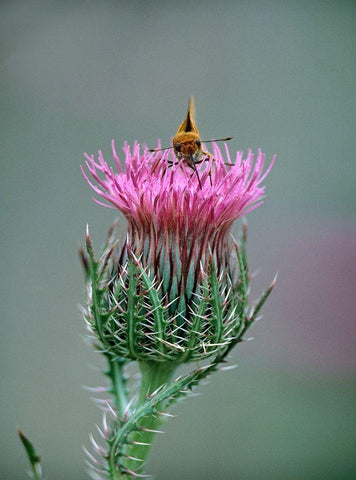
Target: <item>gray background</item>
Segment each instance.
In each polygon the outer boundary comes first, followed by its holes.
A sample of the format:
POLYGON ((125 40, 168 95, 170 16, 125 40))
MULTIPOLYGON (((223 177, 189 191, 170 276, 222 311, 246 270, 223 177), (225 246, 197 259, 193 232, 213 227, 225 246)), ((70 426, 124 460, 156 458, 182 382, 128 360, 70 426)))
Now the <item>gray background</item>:
POLYGON ((355 144, 354 139, 355 1, 227 1, 213 2, 31 1, 0 2, 1 59, 0 93, 1 97, 1 392, 0 479, 21 480, 28 465, 15 431, 18 423, 39 448, 48 480, 80 480, 86 478, 82 448, 102 416, 81 385, 102 384, 100 359, 83 340, 85 329, 76 305, 84 299, 83 276, 77 256, 77 245, 84 240, 85 224, 89 222, 97 250, 116 214, 91 202, 92 193, 79 172, 83 150, 94 154, 100 147, 110 162, 110 142, 138 141, 154 146, 158 137, 167 145, 185 114, 189 94, 195 94, 198 126, 204 138, 234 135, 231 150, 263 147, 269 159, 276 152, 277 162, 267 181, 266 205, 249 215, 249 254, 252 270, 258 271, 252 293, 257 295, 279 271, 278 285, 264 311, 264 318, 250 331, 255 340, 238 346, 231 359, 240 368, 213 376, 208 385, 198 388, 202 395, 179 404, 174 411, 179 417, 168 422, 165 433, 154 446, 149 469, 157 480, 170 479, 343 479, 356 478, 356 467, 353 458, 355 431, 354 391, 355 367, 354 293, 355 289, 355 144))

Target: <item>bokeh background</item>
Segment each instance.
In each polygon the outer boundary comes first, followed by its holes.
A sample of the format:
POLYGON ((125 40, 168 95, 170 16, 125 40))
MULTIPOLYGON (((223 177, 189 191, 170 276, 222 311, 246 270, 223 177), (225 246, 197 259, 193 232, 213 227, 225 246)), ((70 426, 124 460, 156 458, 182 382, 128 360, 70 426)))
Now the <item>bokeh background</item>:
POLYGON ((148 471, 157 479, 293 480, 298 479, 356 479, 355 450, 355 283, 356 249, 355 206, 355 32, 356 4, 352 1, 138 1, 11 1, 0 3, 1 67, 1 290, 0 480, 23 480, 28 464, 15 431, 18 423, 39 449, 48 480, 81 480, 87 478, 82 447, 102 415, 81 386, 102 384, 100 359, 83 340, 85 329, 77 305, 84 300, 83 274, 77 255, 78 244, 83 241, 87 221, 98 249, 116 212, 94 204, 91 191, 79 172, 83 150, 94 154, 100 147, 109 161, 112 137, 119 147, 126 139, 154 146, 158 137, 166 146, 185 114, 189 95, 195 94, 198 126, 204 139, 232 135, 231 149, 263 148, 269 159, 276 152, 278 161, 266 181, 267 194, 264 206, 249 215, 249 256, 252 270, 256 273, 252 294, 259 294, 278 272, 278 284, 263 312, 265 317, 249 331, 254 341, 239 345, 230 359, 240 368, 213 376, 208 384, 199 388, 201 395, 179 404, 175 409, 178 418, 170 420, 154 447, 148 471))

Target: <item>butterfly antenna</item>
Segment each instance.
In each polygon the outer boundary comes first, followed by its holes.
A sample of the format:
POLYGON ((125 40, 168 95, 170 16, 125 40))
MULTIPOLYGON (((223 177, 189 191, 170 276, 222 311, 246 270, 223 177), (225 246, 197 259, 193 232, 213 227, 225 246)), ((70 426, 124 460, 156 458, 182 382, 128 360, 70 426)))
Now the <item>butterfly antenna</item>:
POLYGON ((152 152, 163 151, 168 150, 173 148, 173 146, 164 148, 158 148, 150 149, 147 151, 152 152))
POLYGON ((227 137, 218 139, 205 140, 201 140, 202 143, 207 143, 223 141, 228 141, 234 138, 235 137, 227 137))

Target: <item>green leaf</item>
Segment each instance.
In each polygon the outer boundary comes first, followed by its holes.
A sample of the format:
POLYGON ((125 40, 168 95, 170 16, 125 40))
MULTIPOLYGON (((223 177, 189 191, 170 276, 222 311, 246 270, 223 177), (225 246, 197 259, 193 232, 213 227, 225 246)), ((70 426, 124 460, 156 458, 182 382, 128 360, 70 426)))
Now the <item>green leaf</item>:
POLYGON ((127 346, 132 355, 139 357, 136 346, 138 316, 137 307, 138 302, 137 287, 138 280, 137 275, 137 269, 133 259, 130 258, 128 266, 128 270, 129 286, 127 292, 127 310, 125 314, 126 319, 127 323, 127 346))
POLYGON ((211 304, 213 315, 212 322, 214 323, 215 329, 214 343, 217 344, 220 342, 223 330, 223 312, 220 295, 219 284, 215 267, 213 262, 211 262, 210 267, 210 271, 209 280, 211 295, 211 304))
POLYGON ((138 266, 143 285, 144 285, 148 296, 150 300, 152 312, 154 319, 154 326, 156 345, 157 350, 162 353, 165 353, 166 349, 164 342, 166 339, 166 332, 167 322, 165 321, 164 310, 165 310, 160 299, 160 297, 155 284, 150 278, 149 276, 141 266, 138 266))
POLYGON ((259 312, 267 299, 272 291, 275 285, 277 277, 277 274, 274 279, 271 283, 267 290, 264 291, 262 295, 257 304, 253 310, 249 319, 248 320, 249 324, 251 324, 256 318, 259 312))
POLYGON ((18 429, 18 434, 27 454, 29 460, 32 468, 33 473, 32 477, 36 480, 43 480, 39 454, 38 456, 33 445, 27 437, 26 437, 19 427, 18 429))
POLYGON ((200 342, 199 335, 201 325, 207 306, 207 300, 209 293, 209 285, 207 280, 204 280, 201 286, 201 291, 199 296, 197 296, 197 307, 195 312, 193 315, 193 321, 192 326, 189 331, 189 336, 185 353, 179 358, 182 362, 188 361, 191 357, 193 352, 193 348, 197 346, 200 342))
POLYGON ((246 257, 245 246, 243 243, 240 249, 236 243, 235 245, 235 249, 238 261, 239 269, 240 273, 239 278, 239 284, 237 290, 238 297, 240 301, 241 305, 240 311, 239 313, 241 318, 243 318, 245 314, 248 303, 248 290, 249 286, 248 271, 248 266, 246 257))

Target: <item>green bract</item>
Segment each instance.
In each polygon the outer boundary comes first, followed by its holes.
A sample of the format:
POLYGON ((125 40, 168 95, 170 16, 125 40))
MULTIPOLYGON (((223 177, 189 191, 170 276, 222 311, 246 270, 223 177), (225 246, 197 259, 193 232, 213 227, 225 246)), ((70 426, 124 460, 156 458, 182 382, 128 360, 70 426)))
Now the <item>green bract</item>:
MULTIPOLYGON (((99 260, 95 260, 89 237, 87 239, 88 256, 86 266, 88 282, 89 300, 85 316, 87 323, 99 342, 99 348, 114 357, 121 357, 133 360, 163 362, 167 361, 179 363, 201 360, 216 354, 221 354, 230 348, 231 344, 237 343, 255 316, 249 312, 247 295, 248 285, 248 270, 245 252, 245 236, 242 236, 240 248, 235 242, 229 264, 222 267, 211 257, 207 271, 200 269, 195 288, 181 297, 174 295, 174 288, 168 290, 164 280, 159 282, 149 266, 144 266, 141 257, 137 257, 126 244, 121 251, 114 246, 115 240, 111 229, 108 241, 99 260)), ((192 270, 192 276, 197 274, 192 270)))

